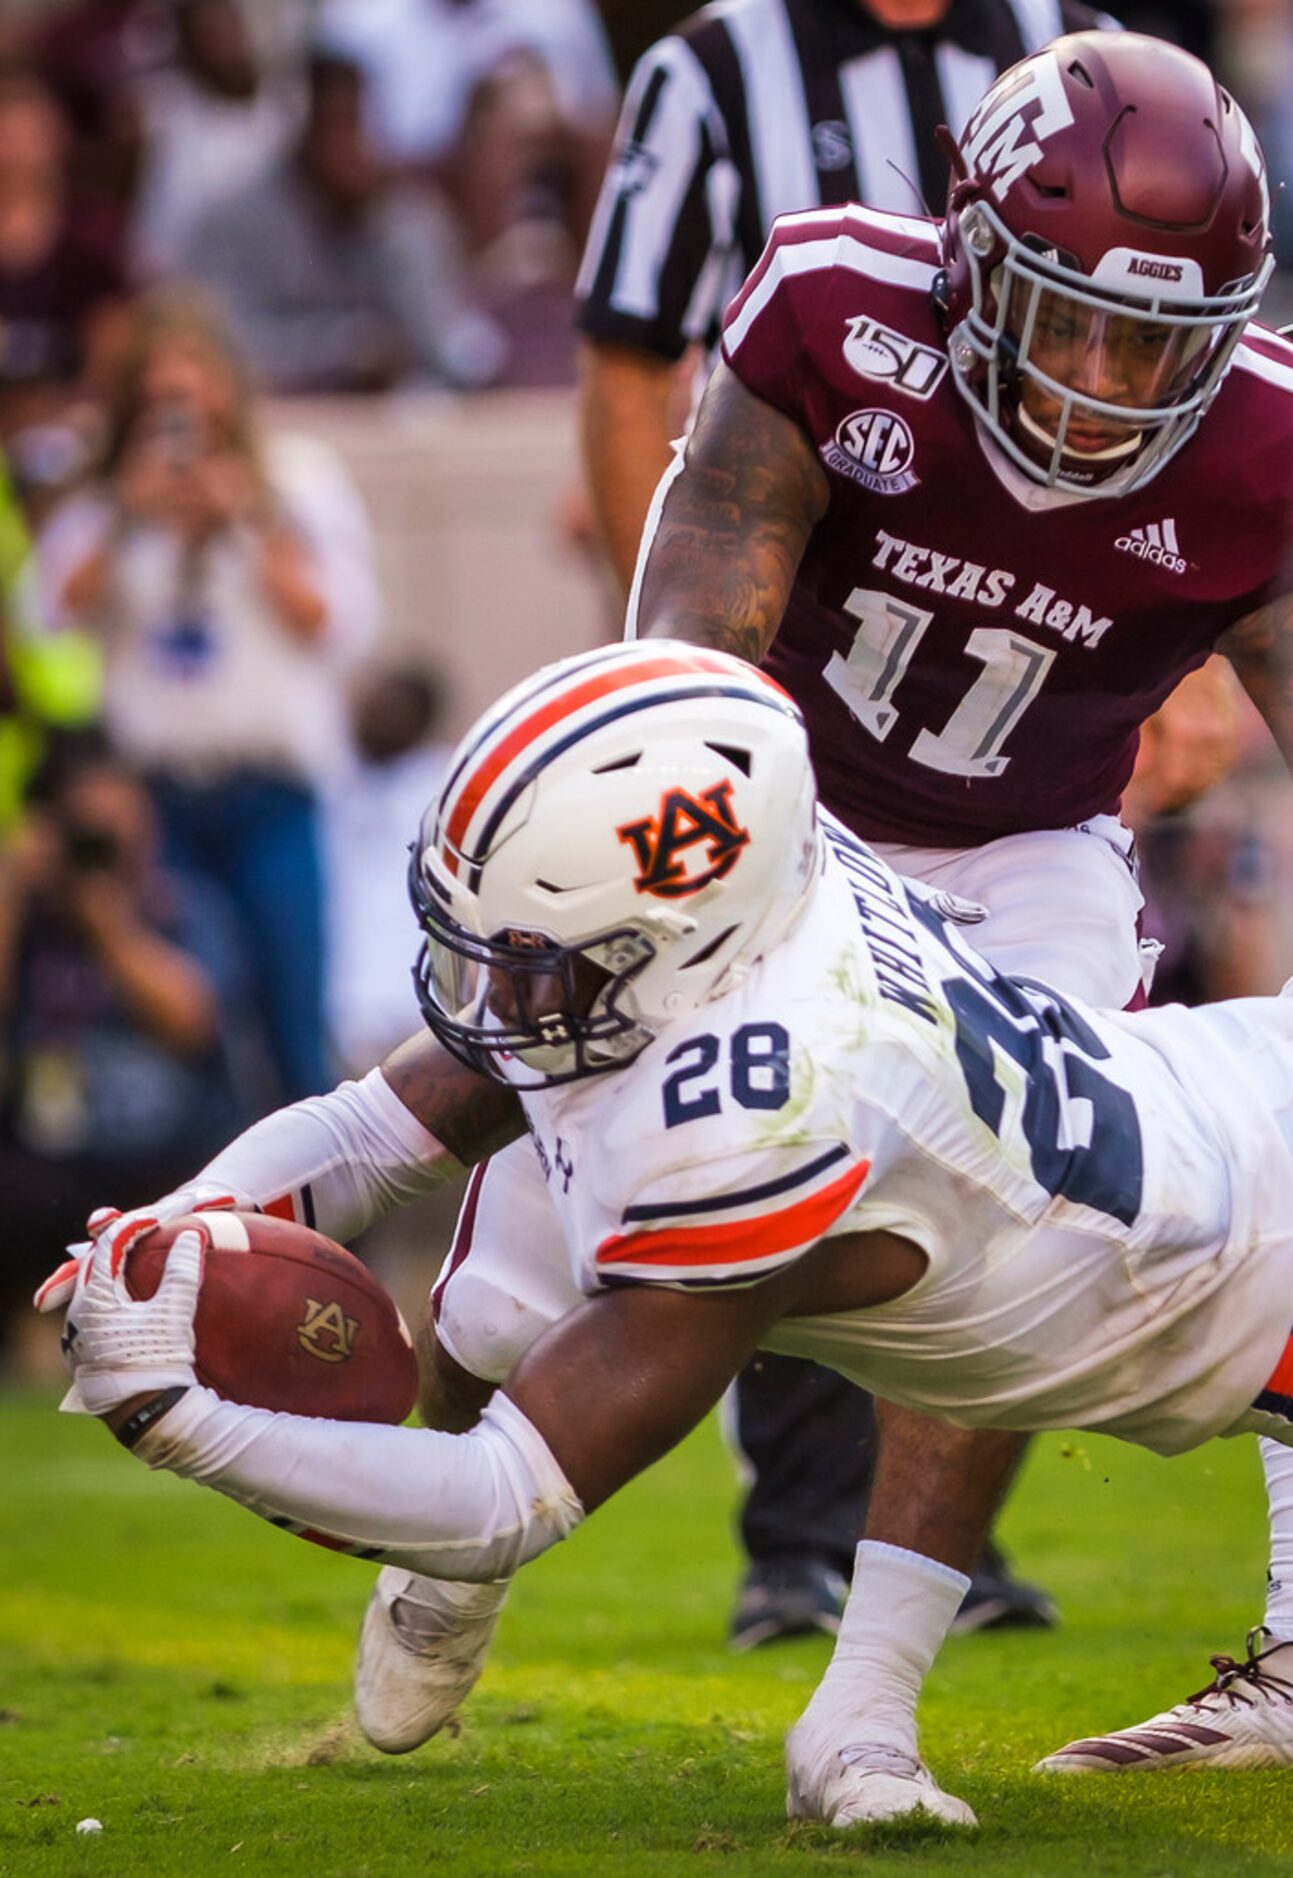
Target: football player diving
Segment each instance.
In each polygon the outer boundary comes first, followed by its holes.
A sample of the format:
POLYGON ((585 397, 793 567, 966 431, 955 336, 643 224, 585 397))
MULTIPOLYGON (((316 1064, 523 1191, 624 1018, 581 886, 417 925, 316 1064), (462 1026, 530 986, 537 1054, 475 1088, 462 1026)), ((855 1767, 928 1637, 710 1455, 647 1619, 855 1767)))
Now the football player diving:
MULTIPOLYGON (((270 1164, 309 1183, 320 1225, 341 1237, 437 1172, 448 1152, 425 1127, 464 1072, 480 1089, 473 1122, 481 1138, 527 1127, 564 1234, 561 1263, 534 1275, 551 1318, 467 1433, 311 1419, 227 1402, 195 1379, 193 1315, 201 1279, 201 1234, 180 1235, 154 1298, 131 1301, 121 1267, 148 1219, 118 1220, 43 1299, 64 1301, 76 1396, 146 1462, 207 1484, 275 1523, 398 1569, 498 1589, 694 1427, 757 1348, 825 1361, 883 1397, 971 1427, 1098 1429, 1167 1454, 1249 1430, 1293 1443, 1293 1404, 1273 1380, 1286 1357, 1293 1290, 1293 998, 1111 1015, 997 971, 967 941, 983 909, 906 881, 818 806, 802 714, 776 683, 742 661, 676 641, 608 647, 547 668, 512 691, 466 734, 415 844, 410 882, 423 940, 416 981, 431 1036, 406 1046, 384 1070, 260 1125, 208 1170, 253 1195, 270 1164)), ((849 1604, 831 1665, 786 1744, 791 1815, 850 1824, 856 1768, 889 1759, 910 1780, 916 1743, 855 1706, 866 1633, 849 1604)))
MULTIPOLYGON (((779 680, 802 711, 822 804, 889 867, 983 908, 974 943, 993 969, 1113 1011, 1143 1000, 1146 971, 1131 835, 1118 816, 1143 720, 1215 649, 1225 651, 1288 758, 1292 753, 1293 349, 1253 320, 1271 267, 1269 199, 1260 149, 1244 115, 1199 62, 1157 40, 1102 32, 1065 38, 1001 76, 968 121, 944 223, 842 207, 783 218, 726 318, 722 354, 690 435, 653 505, 631 608, 636 632, 741 654, 779 680)), ((915 1696, 953 1617, 1019 1445, 1010 1420, 968 1428, 929 1420, 903 1390, 881 1388, 882 1441, 850 1607, 852 1705, 848 1781, 817 1799, 823 1817, 888 1817, 916 1806, 962 1821, 970 1810, 935 1784, 917 1753, 915 1696)), ((376 1077, 262 1124, 206 1174, 245 1205, 303 1195, 326 1158, 328 1192, 351 1194, 315 1216, 341 1239, 443 1168, 476 1161, 507 1138, 496 1092, 413 1046, 376 1077)), ((424 1411, 442 1430, 468 1427, 566 1305, 561 1210, 532 1143, 519 1141, 471 1180, 456 1247, 424 1332, 424 1411)), ((380 1575, 361 1644, 356 1703, 368 1739, 395 1753, 430 1737, 472 1684, 504 1592, 394 1566, 380 1575)), ((1293 1641, 1293 1455, 1266 1443, 1274 1571, 1263 1645, 1207 1713, 1131 1758, 1116 1743, 1104 1766, 1289 1759, 1293 1737, 1284 1652, 1293 1641)), ((647 821, 622 845, 647 879, 670 865, 647 821)), ((706 802, 708 840, 728 810, 706 802)))

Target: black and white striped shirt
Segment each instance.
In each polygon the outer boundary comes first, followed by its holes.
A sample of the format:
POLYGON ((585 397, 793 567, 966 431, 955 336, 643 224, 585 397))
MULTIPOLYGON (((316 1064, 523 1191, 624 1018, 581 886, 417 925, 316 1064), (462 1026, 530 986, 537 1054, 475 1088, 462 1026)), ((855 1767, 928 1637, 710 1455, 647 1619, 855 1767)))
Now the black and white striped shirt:
POLYGON ((776 215, 851 201, 907 213, 942 213, 948 170, 932 134, 940 122, 959 132, 996 73, 1064 32, 1118 23, 1075 0, 954 0, 938 27, 919 32, 882 27, 861 0, 715 0, 642 56, 629 81, 614 150, 592 224, 577 287, 579 328, 591 337, 640 347, 666 359, 678 358, 692 341, 713 344, 721 312, 756 261, 776 215))

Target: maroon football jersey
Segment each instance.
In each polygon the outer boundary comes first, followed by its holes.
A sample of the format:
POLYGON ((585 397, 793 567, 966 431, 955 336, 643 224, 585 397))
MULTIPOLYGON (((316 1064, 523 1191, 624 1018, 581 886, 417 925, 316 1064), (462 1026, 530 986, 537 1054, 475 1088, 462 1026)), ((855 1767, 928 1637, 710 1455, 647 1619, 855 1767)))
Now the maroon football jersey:
POLYGON ((1136 756, 1139 727, 1231 623, 1293 584, 1293 348, 1264 328, 1251 327, 1200 430, 1145 488, 1120 498, 1076 497, 1035 486, 1006 465, 998 473, 953 382, 931 290, 940 260, 936 224, 851 207, 784 217, 725 319, 723 357, 751 391, 794 419, 814 442, 831 484, 831 505, 809 540, 782 626, 765 662, 805 710, 823 800, 865 838, 935 846, 971 846, 1012 832, 1071 825, 1118 806, 1136 756))

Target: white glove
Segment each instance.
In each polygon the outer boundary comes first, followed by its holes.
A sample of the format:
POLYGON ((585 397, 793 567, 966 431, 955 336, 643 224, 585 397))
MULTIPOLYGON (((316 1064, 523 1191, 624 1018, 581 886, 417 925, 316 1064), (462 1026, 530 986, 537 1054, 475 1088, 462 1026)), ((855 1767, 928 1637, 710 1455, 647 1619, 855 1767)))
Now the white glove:
MULTIPOLYGON (((134 1396, 193 1386, 196 1382, 193 1320, 202 1276, 205 1237, 198 1229, 181 1233, 170 1248, 160 1284, 151 1299, 131 1299, 124 1278, 125 1257, 132 1237, 141 1236, 137 1226, 132 1233, 101 1237, 87 1256, 77 1261, 63 1335, 63 1351, 73 1375, 73 1393, 63 1406, 102 1416, 134 1396)), ((60 1271, 41 1290, 46 1293, 63 1277, 60 1271)))
POLYGON ((86 1223, 87 1241, 74 1243, 65 1248, 70 1256, 38 1288, 32 1301, 39 1312, 48 1313, 64 1308, 72 1298, 77 1278, 89 1254, 102 1239, 122 1256, 134 1239, 158 1225, 191 1213, 232 1209, 260 1211, 251 1201, 213 1182, 196 1181, 181 1187, 148 1206, 125 1211, 107 1205, 92 1212, 86 1223))

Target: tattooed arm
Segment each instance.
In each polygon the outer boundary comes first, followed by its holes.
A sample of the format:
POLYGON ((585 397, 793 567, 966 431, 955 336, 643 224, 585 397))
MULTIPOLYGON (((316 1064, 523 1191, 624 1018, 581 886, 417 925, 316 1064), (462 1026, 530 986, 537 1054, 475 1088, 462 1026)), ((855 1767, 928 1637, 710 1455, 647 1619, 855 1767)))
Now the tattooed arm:
POLYGON ((711 378, 686 447, 684 462, 669 484, 643 566, 637 608, 638 636, 682 638, 759 662, 777 634, 807 540, 829 504, 829 483, 809 440, 798 425, 747 390, 733 372, 720 361, 711 378))
POLYGON ((473 1072, 447 1052, 427 1030, 411 1036, 383 1062, 382 1075, 403 1105, 464 1166, 485 1158, 523 1133, 525 1122, 518 1098, 505 1088, 473 1072))
POLYGON ((1229 658, 1243 687, 1269 727, 1287 764, 1293 770, 1293 593, 1284 594, 1236 622, 1218 642, 1217 650, 1229 658))

